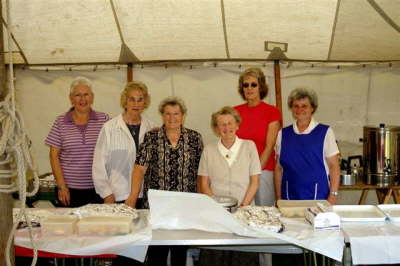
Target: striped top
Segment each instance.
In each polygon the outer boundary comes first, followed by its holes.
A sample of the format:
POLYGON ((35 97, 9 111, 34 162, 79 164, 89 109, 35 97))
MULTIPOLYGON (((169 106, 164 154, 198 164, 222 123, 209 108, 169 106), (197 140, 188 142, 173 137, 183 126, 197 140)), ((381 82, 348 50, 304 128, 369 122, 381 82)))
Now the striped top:
POLYGON ((90 189, 94 188, 92 177, 92 166, 94 150, 98 136, 103 124, 110 118, 106 113, 97 112, 92 110, 89 115, 89 119, 87 124, 83 126, 77 125, 74 122, 72 116, 72 108, 68 112, 57 117, 45 141, 47 145, 60 148, 59 158, 66 185, 70 188, 79 189, 90 189))

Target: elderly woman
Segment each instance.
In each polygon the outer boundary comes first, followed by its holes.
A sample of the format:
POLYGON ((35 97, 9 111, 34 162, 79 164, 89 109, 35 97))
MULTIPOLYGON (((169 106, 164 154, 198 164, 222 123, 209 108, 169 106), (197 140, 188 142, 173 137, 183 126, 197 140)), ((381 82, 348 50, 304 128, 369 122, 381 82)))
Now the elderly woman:
POLYGON ((248 68, 239 76, 238 89, 240 96, 247 102, 243 104, 235 107, 242 119, 237 135, 240 139, 252 140, 256 145, 262 170, 260 177, 260 183, 258 191, 255 198, 256 205, 269 206, 273 206, 275 198, 274 196, 273 173, 275 166, 275 159, 274 148, 277 135, 281 125, 281 113, 277 108, 262 101, 268 95, 268 88, 265 80, 265 76, 261 69, 257 68, 248 68))
MULTIPOLYGON (((159 111, 162 116, 163 126, 159 129, 150 131, 145 134, 144 140, 140 147, 133 170, 131 192, 125 203, 130 206, 135 206, 141 188, 143 177, 144 179, 144 205, 148 208, 147 195, 148 189, 155 189, 172 191, 191 192, 196 192, 197 171, 203 146, 201 136, 198 132, 184 127, 183 124, 186 112, 186 108, 182 100, 176 97, 168 97, 159 104, 159 111)), ((186 257, 186 247, 164 247, 153 246, 149 248, 148 257, 148 265, 165 265, 169 250, 171 250, 171 265, 185 265, 186 257)))
POLYGON ((295 120, 293 124, 282 129, 279 133, 277 140, 277 165, 275 171, 275 191, 277 199, 298 200, 313 200, 320 199, 327 200, 332 204, 336 204, 336 199, 338 191, 340 171, 338 159, 339 152, 332 129, 328 125, 321 124, 314 120, 313 115, 318 107, 318 101, 317 96, 314 91, 306 89, 299 88, 292 91, 288 98, 288 105, 295 120))
POLYGON ((237 138, 236 133, 240 125, 241 119, 237 111, 230 107, 224 107, 212 115, 211 126, 215 133, 220 137, 217 142, 206 145, 201 157, 198 173, 201 192, 210 196, 215 194, 219 195, 232 196, 239 200, 241 207, 252 203, 258 188, 259 180, 259 176, 261 169, 258 154, 254 142, 237 138))
MULTIPOLYGON (((93 179, 96 191, 103 199, 105 203, 124 202, 128 197, 130 193, 132 171, 139 145, 144 140, 144 134, 156 126, 153 122, 142 116, 142 112, 150 105, 150 97, 146 85, 138 81, 128 82, 121 94, 120 103, 123 109, 123 113, 105 123, 98 138, 94 154, 93 169, 93 179)), ((136 208, 142 208, 142 192, 140 192, 136 208)))
POLYGON ((69 111, 59 116, 54 123, 45 141, 46 144, 50 146, 50 161, 53 173, 57 183, 58 195, 58 199, 63 206, 78 207, 90 203, 97 203, 102 201, 95 191, 92 176, 92 166, 94 150, 97 138, 102 126, 108 119, 108 115, 104 113, 94 111, 91 107, 94 99, 91 81, 83 77, 78 77, 71 83, 69 97, 72 107, 69 111))

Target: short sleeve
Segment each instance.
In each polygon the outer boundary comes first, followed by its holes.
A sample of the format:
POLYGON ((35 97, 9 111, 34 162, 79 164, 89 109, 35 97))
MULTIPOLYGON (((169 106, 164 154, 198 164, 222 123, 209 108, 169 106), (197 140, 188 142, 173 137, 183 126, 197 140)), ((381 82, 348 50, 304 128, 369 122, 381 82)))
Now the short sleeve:
POLYGON ((277 108, 273 106, 272 106, 271 110, 269 116, 270 114, 270 122, 278 121, 282 121, 282 118, 281 111, 277 108))
POLYGON ((324 157, 327 158, 331 157, 339 153, 339 150, 337 145, 335 136, 333 130, 329 127, 326 134, 324 142, 324 157))
POLYGON ((198 164, 194 167, 198 167, 199 165, 200 160, 203 150, 203 143, 202 138, 200 133, 197 133, 197 142, 196 149, 197 147, 196 164, 198 164))
POLYGON ((250 162, 250 176, 252 175, 256 175, 261 174, 261 166, 257 150, 255 145, 254 142, 250 141, 249 140, 249 144, 250 162))
POLYGON ((62 120, 60 117, 55 120, 49 133, 45 140, 45 144, 59 148, 63 147, 62 146, 62 140, 60 126, 60 120, 62 120))
POLYGON ((203 151, 201 155, 198 171, 198 175, 205 176, 210 176, 208 170, 208 148, 206 147, 203 151))
MULTIPOLYGON (((140 144, 135 163, 136 164, 143 166, 147 166, 149 163, 151 159, 152 142, 153 144, 151 132, 147 132, 144 137, 144 139, 142 143, 140 144)), ((156 143, 156 141, 153 142, 156 143)))
POLYGON ((282 130, 279 130, 276 141, 275 148, 275 152, 277 156, 279 156, 281 151, 281 147, 282 135, 282 130))

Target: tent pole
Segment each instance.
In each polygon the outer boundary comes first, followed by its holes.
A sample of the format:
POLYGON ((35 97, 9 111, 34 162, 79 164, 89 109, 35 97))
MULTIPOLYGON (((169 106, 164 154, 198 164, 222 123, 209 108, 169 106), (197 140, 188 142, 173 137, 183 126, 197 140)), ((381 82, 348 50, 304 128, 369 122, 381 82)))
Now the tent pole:
MULTIPOLYGON (((0 192, 0 211, 1 215, 0 222, 0 266, 7 266, 5 253, 6 249, 6 245, 12 226, 13 222, 12 217, 12 213, 13 201, 10 193, 4 193, 0 192)), ((0 27, 0 79, 0 100, 3 101, 7 93, 6 86, 6 67, 4 58, 4 42, 3 27, 0 27)), ((0 184, 10 184, 11 180, 10 179, 0 178, 0 184)), ((0 165, 0 169, 5 170, 10 170, 10 164, 6 164, 4 165, 0 165)), ((14 265, 14 252, 12 247, 11 251, 10 258, 12 265, 14 265)), ((0 159, 4 160, 6 156, 5 152, 4 154, 0 154, 0 159)), ((0 0, 0 14, 2 14, 2 3, 0 0)), ((0 130, 0 136, 2 133, 0 128, 0 130)))
POLYGON ((133 65, 132 63, 128 63, 127 66, 127 81, 130 82, 133 80, 133 65))
POLYGON ((281 83, 280 68, 280 60, 274 60, 274 72, 275 88, 276 106, 281 112, 282 113, 282 117, 283 119, 282 104, 281 83))

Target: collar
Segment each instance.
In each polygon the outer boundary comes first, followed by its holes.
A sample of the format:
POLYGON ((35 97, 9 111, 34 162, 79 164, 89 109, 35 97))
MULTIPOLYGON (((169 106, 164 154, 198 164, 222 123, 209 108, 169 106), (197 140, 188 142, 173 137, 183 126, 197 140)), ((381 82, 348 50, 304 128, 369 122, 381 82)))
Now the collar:
MULTIPOLYGON (((73 110, 74 112, 74 107, 71 107, 66 114, 64 120, 65 122, 74 123, 72 115, 73 110)), ((90 109, 89 116, 89 120, 96 120, 98 119, 96 113, 93 109, 90 109)))
POLYGON ((298 134, 309 134, 319 123, 312 117, 310 122, 308 126, 304 131, 300 133, 298 128, 297 125, 297 121, 296 119, 294 123, 293 124, 293 128, 295 133, 298 134))
MULTIPOLYGON (((158 133, 159 134, 159 138, 160 137, 167 139, 165 125, 162 125, 158 133)), ((185 127, 181 126, 181 137, 185 134, 186 134, 187 129, 185 127)))
POLYGON ((217 144, 218 145, 218 149, 224 154, 233 154, 231 155, 238 153, 239 150, 242 142, 242 140, 236 136, 235 138, 235 142, 234 143, 230 149, 227 149, 222 143, 222 141, 220 137, 217 144))

